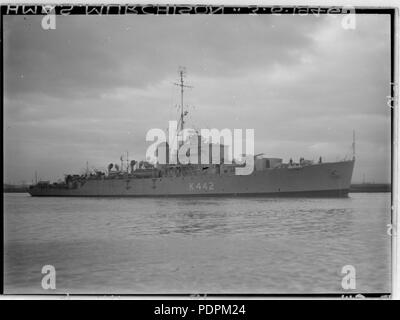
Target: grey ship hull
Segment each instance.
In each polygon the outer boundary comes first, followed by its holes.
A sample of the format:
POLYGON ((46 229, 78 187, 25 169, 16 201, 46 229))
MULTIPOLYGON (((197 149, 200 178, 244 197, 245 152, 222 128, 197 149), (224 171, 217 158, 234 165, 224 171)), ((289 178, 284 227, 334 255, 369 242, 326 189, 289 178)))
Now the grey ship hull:
POLYGON ((260 196, 264 195, 271 196, 346 196, 349 190, 354 166, 354 160, 348 161, 316 164, 295 168, 278 168, 261 171, 255 171, 250 175, 209 175, 211 174, 172 177, 150 178, 130 178, 89 180, 75 189, 44 187, 35 186, 28 191, 33 196, 104 197, 134 197, 185 196, 260 196))

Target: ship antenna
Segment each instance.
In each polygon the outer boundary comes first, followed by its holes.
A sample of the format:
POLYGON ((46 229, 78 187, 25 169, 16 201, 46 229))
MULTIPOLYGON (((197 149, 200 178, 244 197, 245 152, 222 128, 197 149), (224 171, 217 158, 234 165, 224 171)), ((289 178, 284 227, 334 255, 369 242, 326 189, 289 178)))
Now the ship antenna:
POLYGON ((355 130, 353 130, 353 141, 352 145, 353 155, 353 162, 355 159, 355 151, 356 153, 355 149, 356 151, 355 146, 356 148, 355 139, 355 130))

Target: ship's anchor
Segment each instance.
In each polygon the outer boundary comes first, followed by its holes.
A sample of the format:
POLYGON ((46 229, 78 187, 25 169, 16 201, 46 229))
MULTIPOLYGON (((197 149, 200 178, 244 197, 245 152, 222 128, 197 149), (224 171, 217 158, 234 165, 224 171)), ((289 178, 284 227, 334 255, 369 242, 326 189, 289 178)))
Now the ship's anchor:
POLYGON ((338 171, 335 170, 331 171, 331 176, 335 178, 339 178, 341 176, 336 172, 338 171))

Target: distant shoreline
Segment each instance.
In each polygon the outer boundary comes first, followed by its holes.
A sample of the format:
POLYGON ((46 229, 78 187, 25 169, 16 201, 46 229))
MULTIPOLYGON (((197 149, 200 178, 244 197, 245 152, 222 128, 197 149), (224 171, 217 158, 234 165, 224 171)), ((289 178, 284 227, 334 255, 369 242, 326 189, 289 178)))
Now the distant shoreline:
MULTIPOLYGON (((387 192, 391 192, 391 185, 389 184, 366 183, 363 183, 365 184, 360 183, 362 184, 351 184, 350 190, 349 193, 370 193, 387 192)), ((3 193, 27 193, 29 188, 29 186, 22 186, 6 185, 8 186, 3 186, 3 193)))
POLYGON ((3 193, 24 193, 28 192, 29 188, 29 185, 17 185, 7 184, 3 184, 3 193))
POLYGON ((366 183, 362 184, 351 184, 350 191, 350 193, 359 193, 372 192, 370 193, 377 192, 391 192, 391 184, 386 184, 370 183, 366 183))

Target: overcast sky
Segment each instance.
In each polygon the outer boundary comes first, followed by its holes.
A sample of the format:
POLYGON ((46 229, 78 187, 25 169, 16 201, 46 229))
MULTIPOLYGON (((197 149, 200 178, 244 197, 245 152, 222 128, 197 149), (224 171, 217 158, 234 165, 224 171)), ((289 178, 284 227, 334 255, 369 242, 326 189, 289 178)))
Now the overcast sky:
POLYGON ((352 130, 356 131, 357 157, 353 181, 378 182, 390 182, 390 109, 386 105, 386 96, 390 94, 390 27, 388 15, 357 15, 356 30, 344 30, 339 17, 325 16, 169 16, 130 16, 79 16, 57 17, 56 30, 42 30, 40 16, 18 16, 4 17, 4 65, 5 79, 4 122, 5 182, 31 182, 36 169, 41 179, 57 180, 67 173, 81 172, 87 165, 104 170, 109 162, 119 163, 120 155, 129 150, 130 159, 145 159, 146 148, 151 144, 144 139, 150 128, 168 128, 168 120, 176 120, 178 115, 179 89, 172 83, 178 80, 178 66, 186 66, 187 80, 194 88, 186 92, 189 115, 187 126, 194 128, 253 128, 255 132, 255 151, 272 157, 317 159, 321 155, 325 161, 336 161, 351 156, 352 130))

